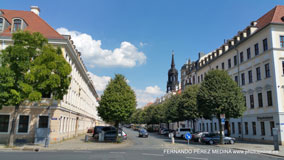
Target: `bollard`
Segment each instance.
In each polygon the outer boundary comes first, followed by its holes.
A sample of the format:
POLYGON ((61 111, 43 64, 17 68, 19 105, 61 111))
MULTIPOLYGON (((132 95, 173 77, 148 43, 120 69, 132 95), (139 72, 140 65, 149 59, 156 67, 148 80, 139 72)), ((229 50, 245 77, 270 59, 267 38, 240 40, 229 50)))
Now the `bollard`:
POLYGON ((85 135, 85 142, 88 142, 88 135, 85 135))

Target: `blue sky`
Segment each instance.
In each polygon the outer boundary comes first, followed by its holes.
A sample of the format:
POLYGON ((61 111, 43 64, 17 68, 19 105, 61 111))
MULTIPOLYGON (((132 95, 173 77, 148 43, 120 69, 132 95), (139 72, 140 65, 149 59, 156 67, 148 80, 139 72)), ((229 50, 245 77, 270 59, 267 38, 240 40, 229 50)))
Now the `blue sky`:
POLYGON ((224 40, 232 38, 238 31, 242 30, 249 25, 251 21, 256 20, 271 9, 276 5, 284 5, 283 0, 199 0, 197 1, 185 0, 83 0, 79 1, 55 0, 42 1, 38 0, 16 0, 10 1, 4 0, 0 0, 1 8, 5 9, 22 10, 29 10, 30 5, 36 5, 41 9, 40 16, 55 29, 59 29, 58 31, 72 34, 77 40, 78 45, 83 55, 84 60, 88 65, 88 69, 94 77, 95 83, 99 83, 97 88, 101 94, 108 79, 116 73, 120 73, 126 76, 131 86, 136 92, 139 106, 143 105, 148 101, 152 101, 155 97, 160 96, 166 91, 167 72, 170 67, 171 55, 171 51, 175 50, 175 63, 178 70, 185 63, 186 59, 196 60, 199 52, 209 52, 221 46, 224 40), (127 55, 128 58, 119 61, 121 55, 127 55), (94 43, 84 43, 84 40, 89 40, 94 43), (106 61, 105 55, 109 55, 106 61), (129 59, 130 64, 126 63, 129 59))

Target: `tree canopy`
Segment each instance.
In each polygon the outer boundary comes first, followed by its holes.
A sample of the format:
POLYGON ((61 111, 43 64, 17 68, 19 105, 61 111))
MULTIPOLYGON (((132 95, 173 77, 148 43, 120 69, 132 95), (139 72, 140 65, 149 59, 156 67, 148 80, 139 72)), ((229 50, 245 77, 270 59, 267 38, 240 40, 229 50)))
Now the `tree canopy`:
POLYGON ((106 88, 103 94, 99 103, 98 111, 99 115, 104 121, 109 122, 115 123, 117 127, 119 122, 127 121, 135 110, 136 106, 136 96, 134 92, 129 85, 128 85, 124 76, 120 74, 116 74, 114 79, 111 79, 106 88))
POLYGON ((13 106, 20 105, 25 100, 37 101, 41 99, 42 95, 51 94, 53 95, 54 99, 62 99, 70 84, 71 78, 70 79, 71 68, 62 55, 60 48, 54 48, 53 46, 49 45, 47 39, 37 32, 33 33, 26 31, 20 31, 13 34, 12 39, 14 44, 1 51, 0 60, 0 110, 2 106, 13 106))
POLYGON ((243 95, 241 89, 231 78, 226 71, 220 70, 212 70, 207 73, 203 82, 202 83, 197 96, 198 108, 204 117, 209 119, 213 116, 217 116, 217 119, 220 114, 225 114, 227 118, 237 118, 241 116, 246 109, 244 103, 243 95))

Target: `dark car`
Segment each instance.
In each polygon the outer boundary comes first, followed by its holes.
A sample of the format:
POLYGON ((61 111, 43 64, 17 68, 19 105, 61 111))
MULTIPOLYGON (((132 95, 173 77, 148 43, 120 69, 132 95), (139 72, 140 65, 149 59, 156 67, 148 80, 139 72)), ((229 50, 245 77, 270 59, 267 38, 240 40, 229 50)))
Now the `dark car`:
MULTIPOLYGON (((105 132, 104 133, 104 141, 116 141, 116 136, 117 138, 116 134, 116 130, 109 130, 105 132)), ((127 139, 127 135, 124 131, 120 130, 118 132, 118 137, 122 137, 124 141, 125 140, 127 139)))
MULTIPOLYGON (((220 143, 220 134, 216 133, 211 133, 207 134, 204 134, 201 139, 202 144, 203 143, 210 144, 210 145, 220 143)), ((226 137, 225 135, 224 139, 224 143, 227 144, 234 144, 235 142, 235 138, 230 137, 226 137)))
POLYGON ((106 127, 104 126, 96 126, 95 128, 94 126, 93 137, 96 138, 97 137, 99 133, 101 133, 102 128, 106 127))
POLYGON ((201 138, 206 134, 210 134, 207 132, 197 132, 193 134, 192 135, 192 140, 195 142, 201 142, 201 138))
POLYGON ((149 134, 148 134, 147 130, 143 129, 141 129, 137 132, 139 132, 139 137, 146 137, 147 138, 149 134))
POLYGON ((104 132, 113 130, 116 131, 116 128, 112 126, 96 126, 94 129, 93 136, 96 140, 97 139, 99 135, 100 132, 101 134, 101 131, 105 131, 104 132))

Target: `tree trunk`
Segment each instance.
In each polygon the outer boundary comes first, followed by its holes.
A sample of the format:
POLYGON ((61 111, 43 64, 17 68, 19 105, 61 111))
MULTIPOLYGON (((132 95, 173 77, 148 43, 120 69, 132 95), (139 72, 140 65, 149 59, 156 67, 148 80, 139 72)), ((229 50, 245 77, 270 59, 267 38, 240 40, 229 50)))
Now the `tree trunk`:
POLYGON ((117 121, 115 122, 116 132, 116 139, 117 143, 119 140, 118 137, 119 139, 118 135, 119 127, 119 122, 117 121))
POLYGON ((193 131, 194 134, 196 130, 195 131, 195 126, 196 120, 194 119, 190 122, 192 122, 193 129, 192 127, 193 131))
POLYGON ((223 130, 223 126, 225 126, 221 124, 221 120, 220 115, 218 118, 219 124, 220 138, 220 144, 224 144, 223 130))
POLYGON ((11 127, 8 141, 8 145, 9 147, 13 147, 14 145, 14 140, 15 130, 16 126, 15 128, 17 118, 18 116, 19 105, 15 105, 15 108, 14 113, 12 118, 13 118, 11 127))

